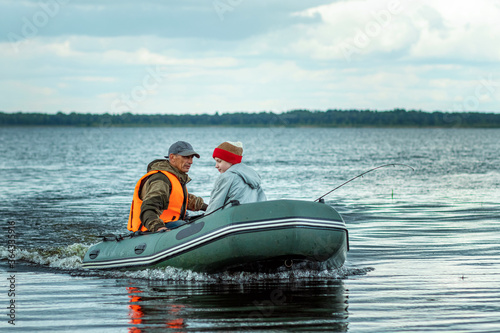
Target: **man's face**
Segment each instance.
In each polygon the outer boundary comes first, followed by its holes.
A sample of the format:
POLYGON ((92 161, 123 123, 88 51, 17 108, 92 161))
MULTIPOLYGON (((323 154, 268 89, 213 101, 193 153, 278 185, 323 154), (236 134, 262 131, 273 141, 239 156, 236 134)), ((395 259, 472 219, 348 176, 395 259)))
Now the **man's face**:
POLYGON ((174 154, 170 154, 169 157, 170 164, 179 170, 187 174, 193 162, 193 159, 194 155, 188 156, 183 156, 174 154))

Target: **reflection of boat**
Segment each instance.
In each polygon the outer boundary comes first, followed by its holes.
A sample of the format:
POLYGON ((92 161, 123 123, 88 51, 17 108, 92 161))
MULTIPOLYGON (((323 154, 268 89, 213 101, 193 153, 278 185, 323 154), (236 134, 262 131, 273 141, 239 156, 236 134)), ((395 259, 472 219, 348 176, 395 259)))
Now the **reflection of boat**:
POLYGON ((253 331, 268 332, 270 326, 274 331, 287 332, 318 332, 322 331, 337 332, 349 332, 349 301, 343 280, 336 278, 324 280, 324 278, 303 280, 295 278, 282 279, 284 275, 290 277, 294 276, 293 271, 287 273, 267 275, 241 272, 220 274, 220 283, 205 283, 198 281, 194 283, 183 283, 177 280, 115 280, 119 286, 125 286, 129 297, 129 332, 183 332, 187 331, 206 332, 246 332, 253 331), (232 277, 243 278, 237 283, 232 283, 232 277))
POLYGON ((157 233, 134 234, 124 237, 113 237, 90 247, 83 260, 83 267, 94 269, 111 269, 122 268, 135 269, 170 266, 202 272, 213 272, 238 269, 245 270, 258 270, 262 268, 272 268, 299 262, 327 262, 332 267, 340 267, 344 263, 348 246, 348 234, 342 217, 331 207, 321 203, 291 200, 277 200, 232 206, 208 215, 170 231, 157 233))
MULTIPOLYGON (((130 319, 129 323, 133 325, 128 330, 129 333, 138 333, 142 332, 141 326, 148 324, 150 313, 145 313, 145 308, 143 308, 143 303, 147 304, 150 297, 146 296, 143 300, 143 291, 135 287, 128 287, 126 288, 129 298, 129 317, 130 319)), ((175 329, 180 329, 184 328, 184 319, 179 316, 181 311, 185 306, 178 304, 169 304, 165 306, 169 309, 168 312, 169 318, 165 322, 166 328, 175 329)), ((162 320, 165 320, 164 315, 165 315, 162 311, 162 320)), ((155 307, 153 313, 157 312, 155 307)))

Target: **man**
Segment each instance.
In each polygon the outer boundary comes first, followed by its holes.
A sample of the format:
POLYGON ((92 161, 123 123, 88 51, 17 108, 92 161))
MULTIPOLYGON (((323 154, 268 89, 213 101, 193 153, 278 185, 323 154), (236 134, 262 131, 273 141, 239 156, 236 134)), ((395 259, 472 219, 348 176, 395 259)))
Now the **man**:
POLYGON ((168 153, 167 159, 157 159, 150 163, 147 168, 148 173, 139 180, 136 185, 127 228, 131 231, 147 231, 156 232, 160 230, 168 229, 168 223, 174 221, 185 218, 186 212, 188 209, 193 211, 206 210, 207 207, 202 198, 187 193, 186 184, 191 180, 187 174, 193 162, 194 157, 200 158, 199 154, 195 152, 190 144, 184 141, 178 141, 170 146, 168 153))

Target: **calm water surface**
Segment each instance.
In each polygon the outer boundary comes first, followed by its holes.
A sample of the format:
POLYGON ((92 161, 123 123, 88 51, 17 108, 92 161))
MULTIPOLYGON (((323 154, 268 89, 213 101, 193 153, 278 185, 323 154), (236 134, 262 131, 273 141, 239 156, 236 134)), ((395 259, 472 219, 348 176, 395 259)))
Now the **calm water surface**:
POLYGON ((237 331, 286 332, 290 331, 373 332, 499 332, 500 326, 500 130, 466 129, 334 129, 125 128, 0 128, 0 208, 2 228, 0 243, 1 305, 0 328, 25 332, 192 332, 237 331), (151 160, 163 157, 171 143, 179 139, 190 141, 201 156, 191 168, 189 190, 207 200, 217 174, 211 155, 213 148, 224 141, 243 141, 245 150, 244 160, 261 174, 268 198, 313 200, 345 181, 371 168, 388 163, 405 163, 415 168, 393 167, 380 169, 350 183, 326 197, 326 202, 341 213, 349 229, 350 249, 345 266, 339 270, 312 270, 299 267, 266 274, 237 273, 203 274, 171 268, 133 272, 89 272, 81 269, 81 258, 89 246, 99 241, 98 235, 106 233, 126 233, 125 225, 135 183, 151 160), (15 238, 15 261, 8 262, 9 242, 15 238))

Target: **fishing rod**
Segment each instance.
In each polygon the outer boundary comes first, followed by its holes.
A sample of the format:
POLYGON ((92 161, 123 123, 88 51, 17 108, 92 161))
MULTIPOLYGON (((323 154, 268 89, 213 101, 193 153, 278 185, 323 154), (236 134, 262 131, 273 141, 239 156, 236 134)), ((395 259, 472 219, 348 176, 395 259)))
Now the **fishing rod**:
POLYGON ((228 205, 231 204, 232 206, 236 206, 240 204, 238 200, 231 200, 219 207, 213 211, 207 214, 202 214, 194 216, 193 217, 188 219, 185 224, 190 224, 196 221, 197 220, 210 215, 224 208, 228 205))
POLYGON ((405 164, 395 163, 390 163, 392 164, 387 164, 376 167, 364 172, 357 176, 352 178, 338 186, 321 196, 315 200, 313 201, 315 202, 317 201, 322 202, 324 197, 341 187, 354 180, 368 173, 378 169, 390 166, 402 166, 407 167, 413 170, 414 172, 414 168, 405 164))

